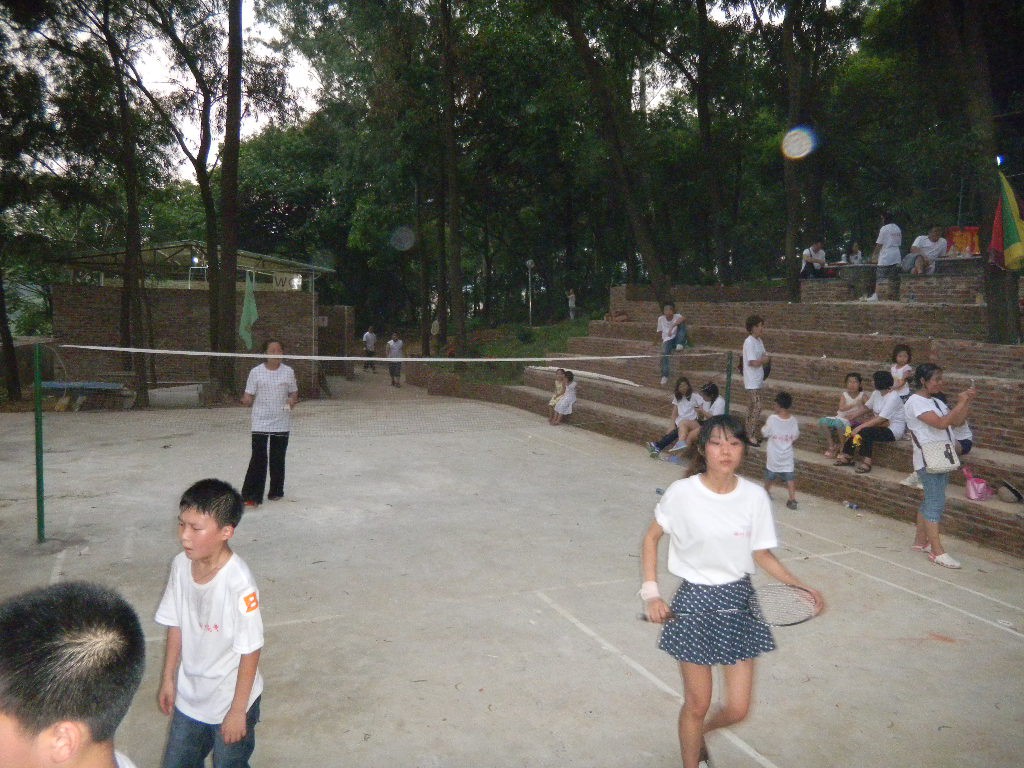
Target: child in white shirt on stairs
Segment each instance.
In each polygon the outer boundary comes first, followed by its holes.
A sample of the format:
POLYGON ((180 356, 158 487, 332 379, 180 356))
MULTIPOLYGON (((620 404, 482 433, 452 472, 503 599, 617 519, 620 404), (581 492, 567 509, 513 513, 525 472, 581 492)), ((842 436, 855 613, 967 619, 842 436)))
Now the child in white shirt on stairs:
POLYGON ((789 392, 779 392, 775 398, 775 412, 767 418, 761 433, 767 441, 766 464, 764 487, 769 494, 774 481, 785 482, 788 492, 787 509, 797 510, 795 475, 795 463, 793 445, 799 436, 799 425, 797 419, 790 412, 793 399, 789 392))

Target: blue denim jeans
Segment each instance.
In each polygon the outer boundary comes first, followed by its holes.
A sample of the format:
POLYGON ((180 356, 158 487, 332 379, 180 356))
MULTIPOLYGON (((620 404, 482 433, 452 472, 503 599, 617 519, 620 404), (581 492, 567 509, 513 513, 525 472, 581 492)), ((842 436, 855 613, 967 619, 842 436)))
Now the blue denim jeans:
POLYGON ((670 377, 670 358, 677 345, 686 346, 688 342, 686 324, 680 324, 677 328, 676 334, 671 340, 663 341, 661 351, 661 375, 666 378, 670 377))
POLYGON ((917 471, 924 493, 924 497, 919 510, 923 518, 930 522, 939 523, 945 506, 946 498, 946 490, 950 477, 948 473, 929 473, 922 469, 917 471))
POLYGON ((220 726, 199 722, 185 715, 175 708, 161 768, 203 768, 206 756, 213 751, 213 768, 249 768, 249 760, 255 748, 255 728, 260 716, 260 696, 248 710, 246 720, 246 735, 241 741, 226 745, 222 738, 220 726))

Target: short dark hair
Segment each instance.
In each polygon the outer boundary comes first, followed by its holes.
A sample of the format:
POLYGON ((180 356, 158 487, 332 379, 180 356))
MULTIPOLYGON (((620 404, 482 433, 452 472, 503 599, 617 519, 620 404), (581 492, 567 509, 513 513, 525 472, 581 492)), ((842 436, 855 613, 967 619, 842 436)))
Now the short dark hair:
POLYGON ((572 371, 570 370, 566 370, 565 369, 564 374, 565 377, 568 382, 572 382, 574 379, 574 375, 572 371))
POLYGON ((925 382, 929 381, 938 373, 942 372, 942 368, 934 363, 926 362, 917 366, 915 370, 913 379, 915 388, 920 389, 924 387, 925 382))
POLYGON ((121 596, 106 587, 82 582, 65 582, 27 592, 0 605, 0 712, 18 722, 23 729, 34 736, 59 721, 80 721, 88 727, 94 742, 111 742, 142 680, 145 658, 145 638, 136 612, 121 596))
POLYGON ((703 423, 697 442, 695 454, 691 454, 691 463, 686 475, 691 476, 707 471, 706 454, 706 447, 711 437, 716 430, 722 431, 736 438, 746 447, 749 441, 743 422, 731 415, 726 414, 711 417, 703 423))
POLYGON ((872 375, 874 387, 877 390, 882 390, 891 389, 894 385, 894 379, 892 375, 889 371, 880 370, 874 372, 872 375))
POLYGON ((908 362, 912 361, 912 351, 909 345, 903 344, 898 344, 894 346, 892 353, 892 362, 896 362, 897 355, 901 352, 906 352, 908 357, 908 362))
POLYGON ((270 345, 275 343, 280 345, 283 351, 284 346, 280 340, 276 338, 268 338, 265 342, 263 346, 264 352, 268 351, 270 345))
POLYGON ((793 398, 789 392, 781 391, 776 394, 774 400, 781 408, 789 410, 792 406, 793 398))
POLYGON ((758 315, 750 315, 746 320, 746 329, 748 333, 752 332, 752 329, 756 326, 764 323, 764 319, 758 315))
POLYGON ((220 527, 228 526, 237 527, 244 510, 243 499, 237 490, 227 482, 213 478, 197 481, 183 493, 179 503, 179 511, 194 510, 201 514, 211 516, 220 527))
POLYGON ((848 372, 844 378, 844 383, 851 378, 855 379, 857 381, 859 390, 863 392, 863 380, 861 374, 858 372, 848 372))
POLYGON ((700 392, 713 402, 719 395, 719 387, 713 382, 708 382, 701 387, 700 392))

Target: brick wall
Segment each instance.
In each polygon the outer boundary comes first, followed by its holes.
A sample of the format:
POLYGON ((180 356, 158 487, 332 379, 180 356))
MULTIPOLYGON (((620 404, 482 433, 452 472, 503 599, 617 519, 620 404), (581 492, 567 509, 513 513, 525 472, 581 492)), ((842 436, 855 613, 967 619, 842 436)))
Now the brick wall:
MULTIPOLYGON (((121 288, 80 285, 53 285, 54 335, 58 344, 120 346, 119 328, 121 288)), ((147 288, 148 312, 152 319, 152 347, 158 349, 200 351, 209 350, 208 326, 209 314, 207 290, 147 288)), ((259 353, 266 338, 281 340, 287 354, 310 355, 315 353, 316 296, 307 292, 291 291, 256 291, 259 319, 253 326, 254 353, 259 353)), ((67 369, 66 376, 72 380, 125 381, 129 376, 119 354, 60 348, 58 352, 67 369)), ((209 381, 208 364, 210 358, 154 355, 147 357, 154 368, 158 383, 209 381)), ((311 362, 291 360, 303 396, 316 396, 319 392, 318 377, 311 362)), ((241 389, 248 371, 260 360, 245 358, 236 363, 236 378, 241 389)), ((236 314, 240 317, 244 293, 240 289, 236 301, 236 314)), ((239 338, 240 351, 247 352, 239 338)))
MULTIPOLYGON (((671 290, 674 299, 677 303, 694 301, 715 302, 786 301, 789 297, 788 287, 780 280, 767 285, 762 284, 754 285, 741 284, 730 286, 704 286, 682 285, 672 286, 671 290)), ((630 284, 612 287, 614 307, 614 293, 619 290, 627 301, 656 301, 653 288, 648 285, 630 284)))
MULTIPOLYGON (((983 278, 982 274, 931 276, 905 274, 901 276, 899 296, 902 300, 930 304, 983 304, 983 278)), ((810 279, 801 281, 801 302, 829 303, 855 300, 864 295, 865 289, 855 281, 840 278, 810 279)), ((896 300, 895 286, 886 280, 879 280, 877 286, 878 296, 884 300, 896 300)))
MULTIPOLYGON (((836 304, 764 302, 730 303, 691 302, 680 306, 680 311, 687 316, 689 322, 698 325, 717 324, 743 328, 748 315, 756 314, 764 317, 768 328, 809 328, 828 332, 918 336, 983 341, 986 337, 986 319, 984 307, 972 305, 954 305, 932 306, 916 303, 899 304, 845 303, 836 304)), ((656 303, 628 301, 612 288, 612 310, 625 312, 632 321, 649 321, 652 329, 660 312, 656 303)))
MULTIPOLYGON (((318 323, 317 344, 317 354, 327 356, 352 356, 361 355, 363 351, 362 344, 357 342, 353 307, 340 305, 318 306, 319 317, 323 319, 318 323)), ((321 364, 325 375, 351 377, 355 374, 353 362, 344 361, 327 361, 321 364)))

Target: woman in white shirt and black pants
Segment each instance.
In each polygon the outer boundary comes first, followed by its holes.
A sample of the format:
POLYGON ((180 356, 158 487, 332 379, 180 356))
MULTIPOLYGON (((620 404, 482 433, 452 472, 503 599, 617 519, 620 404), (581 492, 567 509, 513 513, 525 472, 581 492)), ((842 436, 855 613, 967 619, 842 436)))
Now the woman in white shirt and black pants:
POLYGON ((751 704, 755 657, 776 647, 769 627, 754 617, 748 602, 753 589, 749 576, 759 567, 782 583, 804 586, 770 551, 778 544, 768 495, 762 487, 735 474, 743 461, 747 440, 742 424, 735 418, 727 415, 712 417, 702 426, 691 476, 669 485, 657 506, 642 546, 643 583, 640 592, 648 619, 665 625, 658 645, 680 663, 685 699, 677 722, 684 768, 696 768, 708 759, 704 737, 708 732, 740 722, 747 716, 751 704), (664 533, 669 535, 668 571, 685 580, 669 604, 660 597, 657 580, 658 544, 664 533), (726 692, 722 706, 708 717, 712 699, 712 666, 722 665, 726 692))
POLYGON ((977 391, 972 387, 959 393, 956 404, 952 409, 937 397, 943 390, 943 369, 933 363, 923 363, 916 368, 914 382, 917 391, 909 397, 904 407, 908 426, 914 436, 913 457, 914 466, 924 491, 924 498, 917 515, 916 532, 912 549, 928 553, 932 562, 950 568, 961 568, 960 563, 944 551, 939 534, 939 525, 945 504, 949 473, 930 473, 926 471, 921 446, 929 443, 952 442, 948 429, 961 425, 966 421, 971 403, 977 391))

